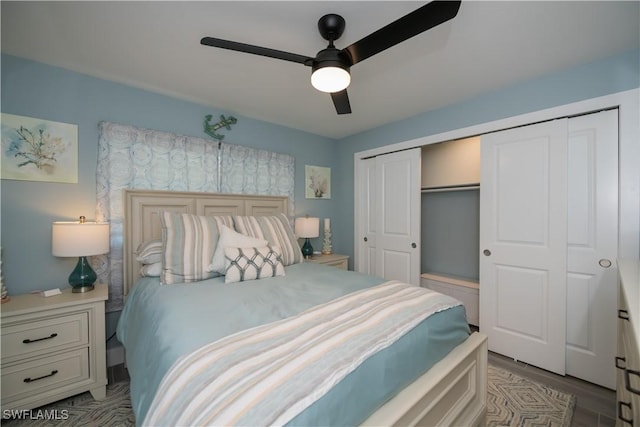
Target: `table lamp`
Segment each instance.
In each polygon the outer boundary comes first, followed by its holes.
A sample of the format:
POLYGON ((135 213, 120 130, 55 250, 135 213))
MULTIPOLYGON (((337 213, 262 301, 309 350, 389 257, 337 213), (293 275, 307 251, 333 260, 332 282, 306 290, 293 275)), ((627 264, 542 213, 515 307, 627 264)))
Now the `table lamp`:
POLYGON ((93 290, 97 275, 88 262, 86 257, 108 253, 110 248, 109 229, 109 223, 86 222, 85 217, 81 216, 78 222, 57 221, 52 223, 52 255, 59 257, 79 257, 77 265, 70 275, 69 280, 73 293, 87 292, 93 290))
POLYGON ((311 244, 309 238, 315 238, 319 236, 319 218, 310 217, 306 216, 307 217, 296 218, 294 226, 296 236, 300 238, 305 238, 305 242, 301 249, 302 253, 305 258, 310 258, 313 254, 313 249, 311 244))

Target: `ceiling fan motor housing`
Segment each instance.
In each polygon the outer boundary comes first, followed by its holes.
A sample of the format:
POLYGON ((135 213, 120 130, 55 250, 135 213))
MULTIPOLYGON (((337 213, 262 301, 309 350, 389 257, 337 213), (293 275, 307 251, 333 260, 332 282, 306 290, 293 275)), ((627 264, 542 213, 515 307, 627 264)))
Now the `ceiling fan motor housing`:
POLYGON ((326 14, 319 19, 318 24, 318 29, 321 35, 324 39, 329 41, 332 45, 334 41, 341 37, 344 31, 345 27, 345 21, 343 17, 339 15, 335 14, 326 14))
POLYGON ((312 70, 311 81, 313 86, 320 91, 330 93, 334 93, 342 91, 348 87, 351 79, 350 74, 350 62, 347 55, 346 55, 334 47, 329 47, 320 51, 312 63, 312 70))
POLYGON ((350 58, 349 58, 347 53, 334 47, 328 47, 318 52, 318 53, 312 64, 312 72, 320 68, 329 67, 337 67, 342 68, 349 72, 351 64, 350 58))

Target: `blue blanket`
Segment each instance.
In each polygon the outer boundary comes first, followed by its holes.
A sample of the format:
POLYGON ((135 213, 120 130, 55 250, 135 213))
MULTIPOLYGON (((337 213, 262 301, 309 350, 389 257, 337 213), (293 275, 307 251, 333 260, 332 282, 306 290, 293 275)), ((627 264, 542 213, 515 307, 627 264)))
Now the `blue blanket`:
MULTIPOLYGON (((311 263, 304 263, 287 267, 286 276, 224 285, 223 277, 195 283, 161 286, 157 279, 146 278, 140 281, 129 295, 118 326, 118 337, 126 349, 127 364, 131 378, 131 396, 133 409, 139 422, 144 418, 161 380, 170 367, 180 356, 227 335, 252 327, 290 317, 318 304, 330 301, 345 294, 381 283, 382 279, 311 263)), ((467 337, 468 331, 463 308, 457 307, 430 317, 392 346, 370 358, 342 381, 330 392, 292 420, 290 425, 352 425, 361 422, 373 411, 436 362, 467 337)))

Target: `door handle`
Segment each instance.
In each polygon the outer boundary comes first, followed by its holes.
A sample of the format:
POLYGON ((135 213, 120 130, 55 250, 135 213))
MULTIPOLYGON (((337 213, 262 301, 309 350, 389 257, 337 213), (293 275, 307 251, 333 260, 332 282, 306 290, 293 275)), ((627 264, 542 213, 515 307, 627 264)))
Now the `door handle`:
POLYGON ((363 240, 365 241, 363 242, 366 242, 368 241, 368 238, 366 237, 365 236, 363 240))
POLYGON ((600 266, 604 268, 608 268, 611 267, 612 263, 611 260, 602 258, 604 259, 600 259, 598 263, 599 263, 600 266))
POLYGON ((415 249, 417 247, 416 243, 411 243, 411 247, 415 249))
POLYGON ((487 249, 484 249, 483 252, 484 255, 487 256, 491 256, 491 251, 487 249))

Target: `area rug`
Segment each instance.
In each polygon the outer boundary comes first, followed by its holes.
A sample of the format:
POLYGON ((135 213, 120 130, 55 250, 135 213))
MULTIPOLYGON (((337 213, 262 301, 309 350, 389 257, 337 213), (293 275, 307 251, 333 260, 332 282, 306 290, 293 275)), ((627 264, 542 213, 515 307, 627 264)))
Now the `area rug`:
POLYGON ((522 377, 508 371, 489 365, 488 377, 487 411, 486 426, 538 426, 559 427, 570 426, 577 399, 573 395, 562 392, 522 377))
MULTIPOLYGON (((576 400, 575 396, 555 390, 507 371, 490 365, 488 372, 488 391, 487 416, 485 422, 486 427, 527 426, 542 426, 553 427, 570 426, 576 400)), ((119 382, 107 386, 107 398, 100 402, 95 401, 88 392, 34 410, 21 412, 22 419, 8 420, 6 410, 2 415, 2 426, 44 427, 53 426, 60 427, 93 426, 123 427, 134 426, 135 422, 129 397, 129 382, 119 382)))

